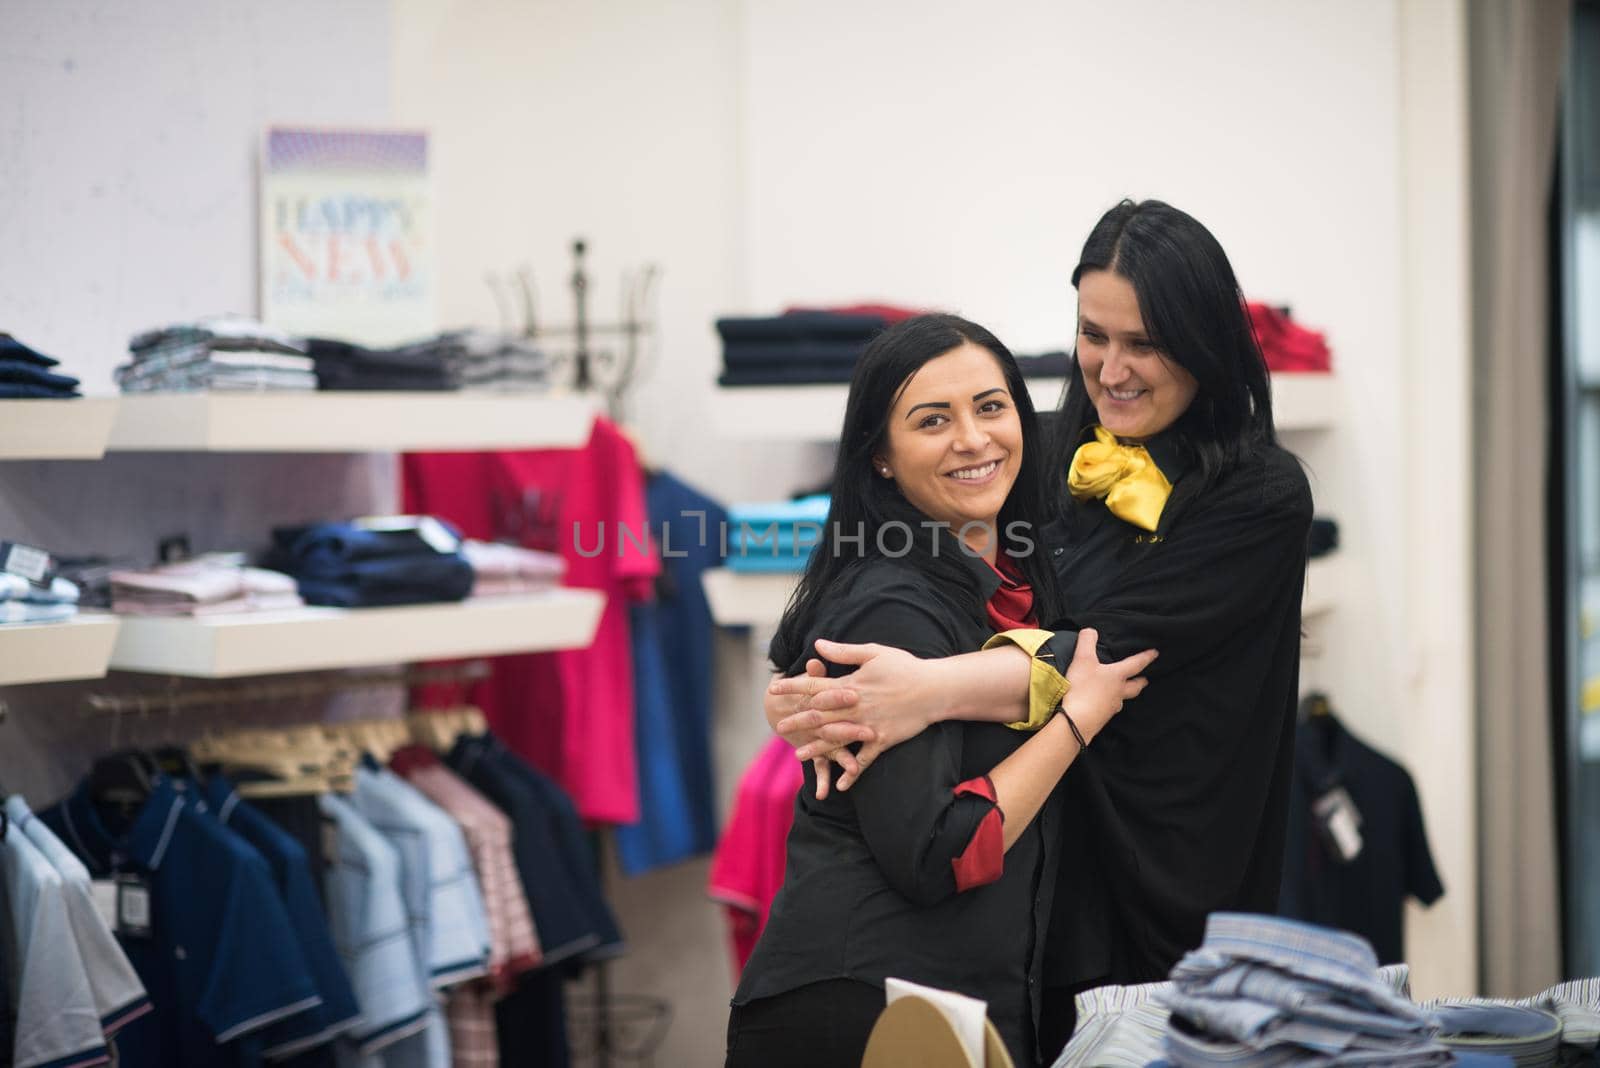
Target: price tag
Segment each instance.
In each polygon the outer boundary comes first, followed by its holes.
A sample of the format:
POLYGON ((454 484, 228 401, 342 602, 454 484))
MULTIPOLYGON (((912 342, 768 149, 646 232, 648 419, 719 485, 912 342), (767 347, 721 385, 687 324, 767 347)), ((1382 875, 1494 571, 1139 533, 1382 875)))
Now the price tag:
POLYGON ((54 575, 53 561, 49 553, 35 547, 13 542, 0 542, 0 569, 23 578, 38 586, 48 586, 54 575))
POLYGON ((147 938, 152 934, 151 920, 150 889, 148 884, 141 876, 119 875, 116 879, 116 902, 117 932, 128 937, 147 938))
POLYGON ((1364 841, 1360 831, 1362 820, 1359 810, 1346 789, 1340 785, 1326 791, 1313 802, 1313 812, 1325 843, 1329 846, 1334 857, 1344 863, 1349 863, 1359 856, 1364 846, 1364 841))

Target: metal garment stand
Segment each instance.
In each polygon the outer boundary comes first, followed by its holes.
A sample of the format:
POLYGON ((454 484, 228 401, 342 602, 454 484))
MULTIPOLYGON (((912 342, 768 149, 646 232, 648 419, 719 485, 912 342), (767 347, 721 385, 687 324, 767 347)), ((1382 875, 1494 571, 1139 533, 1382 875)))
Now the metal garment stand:
POLYGON ((532 269, 524 267, 505 280, 506 290, 515 290, 515 300, 508 299, 500 276, 492 274, 486 278, 500 310, 503 330, 511 327, 510 303, 520 304, 520 328, 515 336, 532 341, 553 342, 551 364, 564 372, 565 384, 580 392, 599 392, 604 397, 610 418, 619 424, 626 422, 626 397, 645 361, 647 349, 655 334, 654 307, 661 271, 655 264, 623 272, 619 316, 613 321, 592 321, 589 307, 591 280, 585 260, 589 245, 581 236, 571 242, 573 266, 568 278, 574 312, 569 324, 542 325, 537 316, 532 269))

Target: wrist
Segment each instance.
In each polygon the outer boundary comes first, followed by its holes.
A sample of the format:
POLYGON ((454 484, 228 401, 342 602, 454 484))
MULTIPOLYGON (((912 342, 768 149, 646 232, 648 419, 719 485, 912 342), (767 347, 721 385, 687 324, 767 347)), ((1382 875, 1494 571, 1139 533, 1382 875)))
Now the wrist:
POLYGON ((959 673, 953 670, 955 666, 954 658, 942 658, 924 661, 926 684, 925 700, 919 705, 926 710, 929 724, 962 718, 961 713, 960 696, 958 691, 959 673))

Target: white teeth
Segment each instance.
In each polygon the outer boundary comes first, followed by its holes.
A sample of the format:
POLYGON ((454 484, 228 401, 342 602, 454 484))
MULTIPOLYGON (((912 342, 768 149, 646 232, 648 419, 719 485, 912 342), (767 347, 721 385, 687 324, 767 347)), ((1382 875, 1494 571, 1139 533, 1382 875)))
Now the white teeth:
POLYGON ((1135 399, 1139 395, 1141 391, 1137 389, 1128 391, 1122 391, 1107 389, 1107 393, 1114 399, 1121 401, 1127 401, 1135 399))
POLYGON ((988 477, 998 466, 998 461, 993 461, 980 467, 967 469, 951 472, 951 476, 959 480, 977 480, 988 477))

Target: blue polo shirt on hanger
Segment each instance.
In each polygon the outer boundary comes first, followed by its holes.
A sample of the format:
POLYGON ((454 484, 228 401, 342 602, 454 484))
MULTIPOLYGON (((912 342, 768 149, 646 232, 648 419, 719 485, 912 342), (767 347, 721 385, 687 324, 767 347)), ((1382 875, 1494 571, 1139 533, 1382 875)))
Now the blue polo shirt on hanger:
POLYGON ((274 1061, 324 1044, 359 1024, 361 1014, 351 984, 340 962, 304 848, 294 838, 238 795, 232 783, 220 775, 211 775, 201 789, 209 812, 224 826, 243 837, 269 865, 289 919, 322 1003, 314 1009, 277 1022, 264 1032, 265 1056, 274 1061))
POLYGON ((98 878, 120 878, 117 937, 150 994, 155 1010, 117 1035, 118 1068, 232 1068, 259 1063, 260 1031, 279 1021, 318 1006, 321 1000, 267 865, 254 849, 183 797, 166 776, 157 776, 145 803, 124 822, 102 811, 92 799, 87 781, 61 803, 37 814, 98 878))

